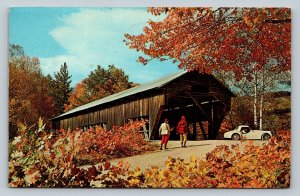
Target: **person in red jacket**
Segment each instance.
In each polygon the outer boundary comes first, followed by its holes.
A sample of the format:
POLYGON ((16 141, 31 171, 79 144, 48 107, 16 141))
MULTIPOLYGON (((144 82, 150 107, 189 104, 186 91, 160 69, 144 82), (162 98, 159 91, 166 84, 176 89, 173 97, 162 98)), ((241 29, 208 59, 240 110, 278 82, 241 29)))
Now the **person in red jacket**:
POLYGON ((184 148, 186 147, 187 135, 187 123, 185 117, 186 116, 182 116, 180 121, 178 122, 177 127, 177 133, 180 134, 181 147, 185 147, 184 148))

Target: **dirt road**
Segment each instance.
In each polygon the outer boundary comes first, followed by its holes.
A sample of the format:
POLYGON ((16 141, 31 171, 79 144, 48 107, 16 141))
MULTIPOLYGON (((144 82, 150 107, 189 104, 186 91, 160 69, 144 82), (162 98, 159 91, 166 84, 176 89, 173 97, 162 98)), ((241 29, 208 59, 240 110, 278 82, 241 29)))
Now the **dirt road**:
MULTIPOLYGON (((205 141, 188 141, 186 148, 181 148, 179 141, 169 141, 168 145, 168 149, 164 150, 158 150, 153 152, 149 152, 145 154, 129 157, 118 159, 112 160, 112 163, 116 163, 120 160, 127 162, 129 162, 130 166, 135 167, 139 167, 142 169, 148 168, 152 165, 156 165, 160 167, 163 165, 168 156, 171 156, 175 158, 179 157, 185 159, 189 159, 193 155, 199 158, 204 158, 206 154, 212 150, 219 145, 229 145, 233 144, 240 143, 239 141, 223 140, 207 140, 205 141)), ((267 142, 265 141, 254 141, 254 145, 261 145, 267 142)), ((151 142, 159 144, 159 141, 151 141, 151 142)))

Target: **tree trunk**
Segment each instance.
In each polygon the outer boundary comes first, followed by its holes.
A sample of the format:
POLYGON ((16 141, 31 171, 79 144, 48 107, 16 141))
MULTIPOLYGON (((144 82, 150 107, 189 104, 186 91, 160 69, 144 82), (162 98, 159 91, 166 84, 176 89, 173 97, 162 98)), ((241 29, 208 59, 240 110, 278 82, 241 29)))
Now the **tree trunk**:
POLYGON ((262 130, 263 120, 263 102, 264 96, 263 91, 260 98, 260 105, 259 120, 259 129, 262 130))
POLYGON ((257 128, 258 127, 257 112, 257 73, 255 70, 254 77, 254 109, 253 107, 254 111, 254 125, 255 127, 253 128, 257 128))
POLYGON ((261 91, 260 104, 259 119, 259 129, 262 130, 263 126, 263 110, 264 94, 264 84, 265 86, 264 81, 264 72, 262 72, 262 81, 261 86, 262 84, 261 91))

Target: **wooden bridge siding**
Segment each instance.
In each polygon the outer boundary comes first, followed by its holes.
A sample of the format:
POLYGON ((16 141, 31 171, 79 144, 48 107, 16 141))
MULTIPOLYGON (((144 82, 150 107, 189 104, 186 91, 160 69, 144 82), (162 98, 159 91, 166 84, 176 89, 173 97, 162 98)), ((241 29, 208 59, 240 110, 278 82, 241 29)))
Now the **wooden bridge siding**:
POLYGON ((149 128, 151 132, 156 130, 153 130, 155 123, 159 110, 162 105, 165 105, 165 96, 163 95, 156 95, 158 96, 151 97, 149 100, 149 128))
MULTIPOLYGON (((114 105, 106 105, 105 108, 92 108, 80 113, 74 114, 72 116, 65 119, 58 120, 57 124, 64 129, 87 126, 102 123, 106 123, 108 130, 114 125, 122 126, 127 119, 134 118, 141 116, 149 116, 150 126, 150 130, 152 130, 154 126, 160 106, 164 105, 168 105, 173 107, 184 105, 188 103, 193 104, 194 103, 185 92, 190 92, 188 93, 197 99, 199 103, 206 101, 218 100, 221 102, 212 102, 214 112, 213 113, 213 133, 220 126, 220 122, 224 117, 226 113, 230 108, 230 99, 231 97, 222 85, 216 80, 208 76, 201 76, 200 80, 193 74, 188 74, 171 82, 163 88, 166 95, 160 94, 155 94, 151 96, 140 98, 133 98, 120 100, 119 105, 113 101, 114 105), (194 85, 207 86, 207 91, 196 91, 192 88, 194 85), (169 99, 173 99, 171 105, 169 105, 169 99)), ((208 119, 210 119, 211 108, 210 104, 200 105, 207 114, 208 119)))
POLYGON ((93 125, 102 123, 106 123, 108 129, 111 129, 113 125, 122 126, 125 122, 126 119, 135 118, 142 116, 149 116, 150 124, 150 129, 152 129, 159 109, 161 105, 164 105, 164 95, 155 95, 150 97, 137 99, 126 103, 122 103, 114 106, 102 109, 98 109, 88 110, 84 113, 78 114, 74 116, 59 120, 59 124, 60 128, 68 129, 69 128, 73 129, 77 127, 81 127, 93 125))

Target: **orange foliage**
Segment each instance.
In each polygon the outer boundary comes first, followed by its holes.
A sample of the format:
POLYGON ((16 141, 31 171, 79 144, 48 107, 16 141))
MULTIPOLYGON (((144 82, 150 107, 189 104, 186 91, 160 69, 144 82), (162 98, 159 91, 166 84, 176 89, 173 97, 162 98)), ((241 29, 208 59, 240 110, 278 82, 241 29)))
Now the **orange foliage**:
POLYGON ((245 142, 229 146, 225 145, 218 146, 206 155, 205 159, 199 159, 193 156, 188 160, 170 157, 165 162, 165 166, 161 168, 154 165, 143 170, 139 168, 131 168, 128 164, 121 161, 114 165, 102 159, 103 162, 84 169, 74 165, 74 159, 90 154, 95 158, 107 155, 120 157, 122 153, 131 155, 146 144, 138 134, 133 134, 140 126, 139 122, 123 127, 116 127, 108 132, 98 128, 84 132, 77 130, 72 132, 61 130, 55 133, 44 132, 43 125, 40 121, 38 130, 27 130, 26 126, 20 124, 19 129, 20 136, 16 137, 11 144, 9 166, 9 186, 14 187, 113 187, 123 188, 127 187, 148 188, 285 188, 290 186, 291 149, 290 131, 281 132, 277 137, 273 137, 261 147, 253 145, 253 141, 245 142))
POLYGON ((78 168, 78 164, 97 163, 103 163, 103 169, 119 172, 117 175, 121 175, 120 171, 124 169, 113 166, 105 160, 118 157, 129 156, 145 152, 153 149, 153 145, 148 145, 139 131, 143 123, 138 121, 121 127, 115 127, 111 130, 107 131, 99 127, 85 131, 80 130, 68 131, 63 130, 49 131, 44 130, 45 126, 40 118, 37 128, 32 130, 22 123, 19 124, 19 136, 14 138, 10 145, 9 174, 9 185, 13 187, 51 187, 90 186, 91 180, 95 177, 93 167, 87 171, 78 168), (84 182, 80 181, 85 178, 84 182))
MULTIPOLYGON (((49 82, 46 77, 43 76, 40 69, 39 60, 35 58, 30 58, 26 56, 23 56, 19 58, 13 58, 9 59, 9 123, 14 127, 10 127, 10 134, 13 136, 12 132, 17 125, 19 121, 27 124, 30 126, 34 124, 40 116, 46 119, 54 116, 56 112, 54 109, 54 103, 53 99, 50 95, 49 88, 49 82)), ((50 123, 47 119, 46 123, 50 128, 50 123)))
POLYGON ((166 14, 166 17, 160 22, 149 21, 142 34, 136 35, 125 34, 125 41, 129 48, 141 51, 150 58, 139 57, 138 61, 144 64, 155 58, 162 60, 171 59, 175 62, 179 62, 179 67, 191 70, 195 70, 208 73, 215 70, 233 71, 238 79, 246 72, 248 67, 254 64, 255 68, 259 70, 268 63, 269 59, 277 59, 273 69, 290 70, 291 66, 291 18, 290 9, 286 8, 181 8, 149 8, 148 11, 154 15, 166 14))
POLYGON ((69 96, 68 100, 69 104, 65 104, 65 111, 67 111, 71 110, 71 109, 82 105, 91 101, 90 96, 87 91, 86 88, 86 86, 84 82, 81 82, 77 84, 75 88, 69 95, 69 96))
POLYGON ((68 104, 65 104, 65 112, 74 108, 90 102, 116 93, 125 90, 134 86, 134 84, 128 81, 128 77, 122 69, 118 68, 113 65, 109 65, 107 70, 98 65, 96 69, 90 73, 88 77, 83 80, 83 81, 76 85, 75 89, 69 95, 68 104))

